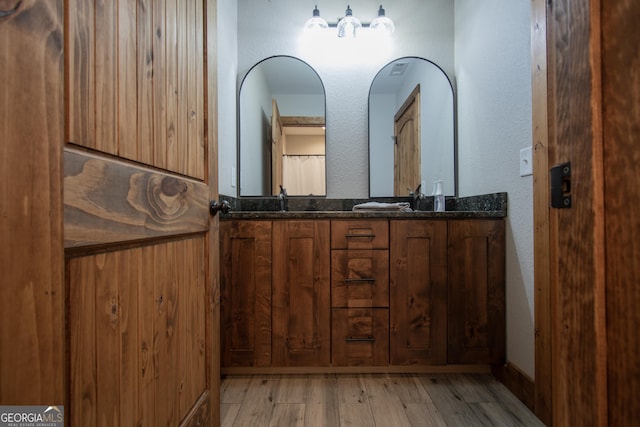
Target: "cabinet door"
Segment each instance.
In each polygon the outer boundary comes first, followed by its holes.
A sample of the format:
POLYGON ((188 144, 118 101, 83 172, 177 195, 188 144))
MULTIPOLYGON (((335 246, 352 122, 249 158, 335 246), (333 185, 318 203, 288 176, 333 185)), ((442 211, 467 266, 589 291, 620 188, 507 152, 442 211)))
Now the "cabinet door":
POLYGON ((284 220, 273 222, 273 366, 328 366, 330 362, 330 251, 329 245, 330 228, 328 220, 284 220))
POLYGON ((390 224, 391 245, 390 250, 390 364, 395 365, 421 364, 426 365, 446 364, 447 359, 447 225, 446 221, 428 220, 393 220, 390 224))
POLYGON ((480 364, 504 364, 505 352, 505 285, 504 220, 462 220, 449 222, 449 317, 448 358, 449 363, 480 364))
POLYGON ((245 366, 271 366, 271 221, 221 221, 220 226, 221 248, 221 309, 222 367, 245 366))

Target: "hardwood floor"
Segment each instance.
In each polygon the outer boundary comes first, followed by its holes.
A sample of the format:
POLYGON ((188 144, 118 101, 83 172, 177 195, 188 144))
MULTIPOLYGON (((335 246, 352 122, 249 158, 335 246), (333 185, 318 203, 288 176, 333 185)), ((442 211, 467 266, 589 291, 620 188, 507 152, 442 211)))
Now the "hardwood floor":
POLYGON ((325 375, 275 375, 229 376, 221 381, 221 427, 304 426, 369 426, 388 427, 411 426, 448 426, 452 427, 495 426, 540 426, 544 425, 516 397, 490 375, 480 374, 421 374, 417 375, 393 374, 329 374, 325 375))

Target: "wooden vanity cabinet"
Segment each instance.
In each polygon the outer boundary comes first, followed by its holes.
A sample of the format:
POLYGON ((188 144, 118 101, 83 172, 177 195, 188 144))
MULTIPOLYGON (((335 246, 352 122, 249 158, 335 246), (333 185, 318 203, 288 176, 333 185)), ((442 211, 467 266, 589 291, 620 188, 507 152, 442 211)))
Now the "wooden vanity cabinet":
POLYGON ((332 307, 331 311, 332 339, 332 366, 385 366, 389 364, 389 235, 388 220, 357 220, 333 220, 331 224, 331 257, 332 261, 331 284, 332 307))
POLYGON ((278 220, 273 222, 273 277, 272 322, 273 327, 272 340, 272 367, 324 367, 330 365, 330 251, 329 247, 330 231, 330 220, 278 220))
POLYGON ((448 302, 448 364, 485 364, 500 365, 505 363, 505 249, 504 219, 490 219, 484 220, 474 219, 449 221, 448 236, 449 243, 448 260, 449 293, 448 302))
POLYGON ((272 221, 248 220, 244 221, 220 221, 221 265, 220 273, 221 305, 221 365, 227 367, 271 366, 271 325, 272 305, 271 290, 272 271, 271 267, 272 255, 272 221))
POLYGON ((399 367, 448 365, 499 365, 505 362, 505 245, 504 219, 383 219, 292 219, 221 221, 221 288, 222 364, 223 368, 244 367, 357 367, 394 366, 399 367))
POLYGON ((390 220, 391 243, 390 248, 390 365, 442 365, 447 363, 447 220, 390 220))

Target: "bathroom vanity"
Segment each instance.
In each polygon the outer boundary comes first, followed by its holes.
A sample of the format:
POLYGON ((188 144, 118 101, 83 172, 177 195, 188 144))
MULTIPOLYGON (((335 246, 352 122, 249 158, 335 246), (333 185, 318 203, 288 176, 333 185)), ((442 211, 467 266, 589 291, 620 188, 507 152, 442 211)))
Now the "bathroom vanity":
POLYGON ((503 364, 505 359, 505 244, 504 223, 506 195, 502 195, 505 204, 496 209, 480 210, 392 212, 314 211, 235 211, 222 217, 220 223, 221 259, 222 373, 291 372, 357 372, 476 371, 503 364))

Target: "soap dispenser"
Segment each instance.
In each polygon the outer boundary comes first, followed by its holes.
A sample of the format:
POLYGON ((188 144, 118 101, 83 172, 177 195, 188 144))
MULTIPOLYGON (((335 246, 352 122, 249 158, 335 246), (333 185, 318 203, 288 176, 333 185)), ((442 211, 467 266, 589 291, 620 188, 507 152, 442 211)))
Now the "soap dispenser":
POLYGON ((434 211, 439 212, 445 212, 445 197, 443 193, 443 180, 436 180, 433 184, 434 207, 434 211))

